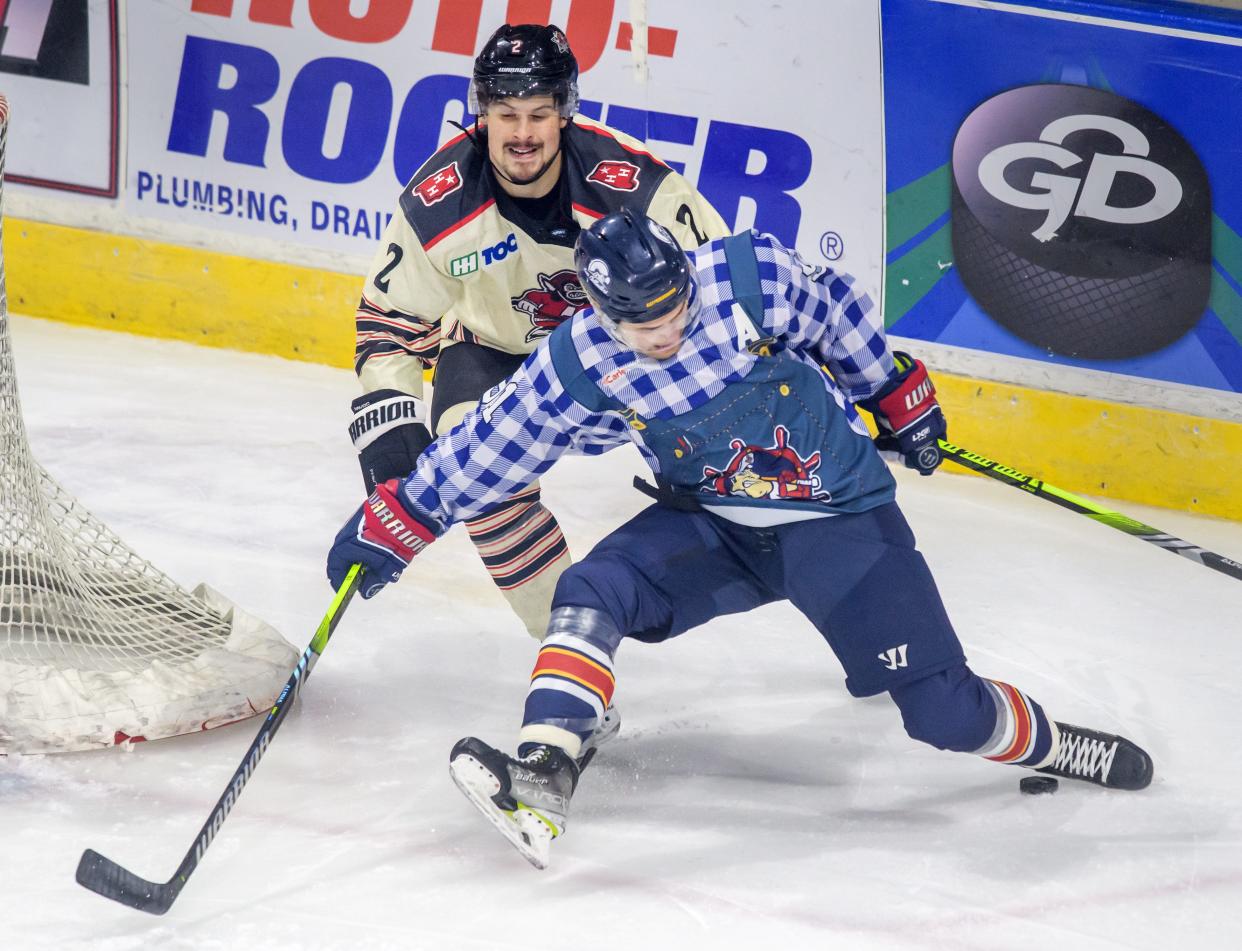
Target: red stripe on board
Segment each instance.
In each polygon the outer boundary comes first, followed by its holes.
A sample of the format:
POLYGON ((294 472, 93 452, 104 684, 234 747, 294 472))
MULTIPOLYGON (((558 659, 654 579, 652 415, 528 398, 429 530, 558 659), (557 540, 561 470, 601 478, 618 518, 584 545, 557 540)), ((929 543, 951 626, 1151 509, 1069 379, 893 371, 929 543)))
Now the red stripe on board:
MULTIPOLYGON (((648 26, 647 31, 647 43, 649 55, 669 57, 674 56, 676 42, 678 31, 670 29, 648 26)), ((628 51, 632 49, 633 27, 630 22, 622 21, 619 27, 616 48, 628 51)))

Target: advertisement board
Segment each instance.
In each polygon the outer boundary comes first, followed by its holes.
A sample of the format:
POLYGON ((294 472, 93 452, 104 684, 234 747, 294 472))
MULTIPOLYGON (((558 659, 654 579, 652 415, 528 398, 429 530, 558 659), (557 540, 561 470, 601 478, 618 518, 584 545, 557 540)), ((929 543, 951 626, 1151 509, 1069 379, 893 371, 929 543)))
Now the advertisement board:
POLYGON ((117 0, 9 0, 0 3, 0 90, 10 102, 12 119, 6 163, 6 178, 11 182, 72 194, 114 199, 118 192, 120 142, 119 125, 119 49, 117 0))
POLYGON ((1196 21, 1196 30, 1151 4, 1132 6, 1064 2, 1022 5, 956 0, 883 0, 883 27, 888 211, 886 317, 892 333, 960 347, 1231 392, 1242 392, 1242 183, 1236 173, 1242 130, 1221 108, 1242 94, 1242 36, 1237 18, 1196 21))
POLYGON ((830 9, 814 0, 759 7, 741 0, 720 0, 705 18, 702 5, 684 0, 631 4, 602 0, 538 0, 351 3, 347 0, 185 0, 129 6, 127 30, 130 100, 125 216, 207 227, 242 243, 250 235, 348 255, 369 255, 404 183, 438 145, 459 133, 450 121, 469 125, 466 88, 477 49, 501 22, 557 22, 565 28, 581 66, 582 112, 646 141, 657 154, 696 183, 732 226, 753 226, 798 246, 812 263, 835 262, 878 292, 882 265, 881 91, 879 85, 879 14, 877 0, 838 0, 830 9), (630 7, 646 12, 645 56, 638 58, 630 7), (813 54, 791 49, 789 37, 824 36, 813 54))

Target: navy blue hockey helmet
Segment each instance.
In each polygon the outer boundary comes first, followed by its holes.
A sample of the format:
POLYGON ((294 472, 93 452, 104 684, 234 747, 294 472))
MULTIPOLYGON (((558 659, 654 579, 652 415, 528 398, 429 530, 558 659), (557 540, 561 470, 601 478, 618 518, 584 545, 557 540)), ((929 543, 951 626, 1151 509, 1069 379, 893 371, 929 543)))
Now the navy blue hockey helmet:
POLYGON ((506 24, 497 29, 484 45, 475 60, 468 98, 468 107, 475 115, 482 114, 491 100, 513 97, 520 98, 533 95, 551 95, 556 100, 560 114, 567 118, 576 113, 578 102, 578 63, 562 30, 558 26, 532 24, 512 25, 506 24))
POLYGON ((616 323, 644 323, 658 319, 674 310, 689 298, 693 279, 690 263, 684 251, 664 227, 639 212, 624 208, 599 220, 580 233, 575 250, 575 267, 581 283, 599 312, 616 323))

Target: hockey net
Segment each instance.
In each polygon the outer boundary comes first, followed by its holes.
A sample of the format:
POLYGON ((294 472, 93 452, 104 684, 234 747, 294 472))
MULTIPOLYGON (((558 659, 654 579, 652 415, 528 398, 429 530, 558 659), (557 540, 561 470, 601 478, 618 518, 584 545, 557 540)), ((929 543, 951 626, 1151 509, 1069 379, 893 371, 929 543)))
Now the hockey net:
MULTIPOLYGON (((0 256, 0 753, 54 752, 85 749, 193 732, 241 719, 268 709, 296 661, 298 652, 268 625, 248 615, 203 584, 189 593, 135 553, 69 494, 32 458, 19 403, 9 329, 3 262, 0 256)), ((3 201, 4 159, 8 128, 8 103, 0 95, 0 207, 3 201)))

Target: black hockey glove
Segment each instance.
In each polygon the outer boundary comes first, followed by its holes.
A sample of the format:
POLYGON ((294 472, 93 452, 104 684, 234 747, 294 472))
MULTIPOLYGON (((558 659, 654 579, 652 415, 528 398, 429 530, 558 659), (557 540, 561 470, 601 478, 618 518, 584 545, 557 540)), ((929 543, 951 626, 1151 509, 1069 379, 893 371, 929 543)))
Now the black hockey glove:
POLYGON ((941 464, 942 457, 936 441, 946 436, 947 430, 944 417, 935 395, 935 389, 922 362, 903 352, 894 352, 896 372, 876 394, 858 404, 873 414, 879 431, 874 444, 882 454, 899 454, 907 468, 916 469, 922 475, 929 475, 941 464))
POLYGON ((402 479, 409 475, 422 451, 433 441, 425 422, 427 415, 426 403, 415 397, 389 388, 372 392, 356 398, 350 405, 354 415, 348 431, 358 455, 367 493, 373 493, 377 486, 393 478, 402 479))

